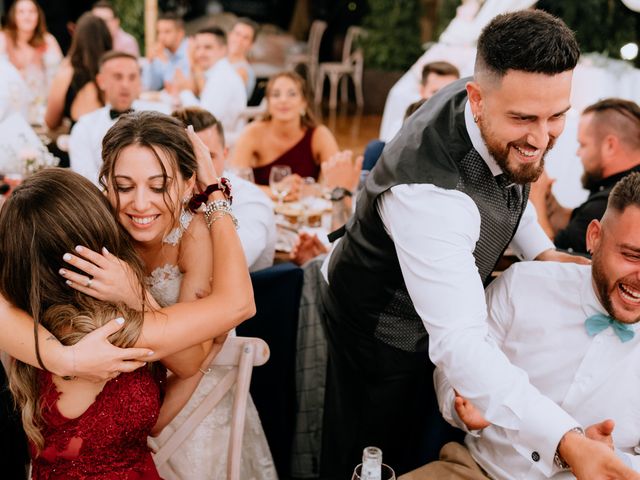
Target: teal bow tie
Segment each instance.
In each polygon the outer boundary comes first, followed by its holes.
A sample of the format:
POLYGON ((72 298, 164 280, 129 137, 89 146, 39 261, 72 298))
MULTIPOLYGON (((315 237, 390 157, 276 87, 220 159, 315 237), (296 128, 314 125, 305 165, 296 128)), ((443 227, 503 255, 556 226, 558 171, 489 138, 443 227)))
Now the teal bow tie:
POLYGON ((593 315, 586 319, 585 324, 586 330, 589 336, 593 336, 601 332, 610 326, 618 337, 623 343, 629 341, 634 337, 635 333, 628 325, 620 322, 607 315, 600 313, 593 315))

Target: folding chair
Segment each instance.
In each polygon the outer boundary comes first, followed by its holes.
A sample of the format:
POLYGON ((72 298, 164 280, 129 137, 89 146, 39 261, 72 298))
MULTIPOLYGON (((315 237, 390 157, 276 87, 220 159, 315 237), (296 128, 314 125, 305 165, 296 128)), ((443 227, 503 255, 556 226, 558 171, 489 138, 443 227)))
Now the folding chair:
MULTIPOLYGON (((253 367, 264 365, 270 357, 269 348, 266 342, 258 338, 244 337, 228 337, 222 349, 212 362, 210 366, 229 366, 233 367, 204 399, 201 403, 161 447, 155 449, 154 462, 158 468, 164 465, 190 434, 215 407, 232 387, 236 385, 233 403, 231 425, 227 458, 227 480, 240 480, 240 465, 242 444, 245 422, 247 402, 253 367)), ((154 448, 155 442, 150 438, 150 445, 154 448)))

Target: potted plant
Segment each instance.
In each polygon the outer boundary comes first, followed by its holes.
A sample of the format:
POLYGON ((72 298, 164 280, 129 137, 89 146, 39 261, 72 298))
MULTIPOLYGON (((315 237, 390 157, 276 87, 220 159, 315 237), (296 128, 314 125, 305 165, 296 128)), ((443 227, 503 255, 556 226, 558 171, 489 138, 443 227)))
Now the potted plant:
POLYGON ((368 12, 362 21, 366 34, 362 40, 365 60, 364 64, 365 68, 363 83, 366 113, 382 113, 388 92, 393 85, 418 58, 422 53, 420 38, 420 0, 368 0, 368 12))

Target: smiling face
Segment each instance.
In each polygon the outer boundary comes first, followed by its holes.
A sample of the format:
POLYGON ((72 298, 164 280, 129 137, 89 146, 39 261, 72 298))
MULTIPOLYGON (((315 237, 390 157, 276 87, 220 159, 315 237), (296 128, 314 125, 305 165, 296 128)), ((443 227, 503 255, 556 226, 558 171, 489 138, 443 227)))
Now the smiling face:
POLYGON ((510 70, 500 79, 485 79, 480 82, 469 82, 467 89, 472 111, 478 118, 478 123, 482 136, 489 151, 503 171, 509 175, 514 182, 523 184, 536 180, 543 169, 545 155, 552 147, 556 139, 564 129, 566 111, 570 108, 569 100, 571 88, 572 72, 568 71, 554 75, 550 75, 510 70))
POLYGON ((15 22, 18 30, 24 32, 31 32, 35 31, 39 20, 37 6, 30 0, 20 0, 16 3, 15 12, 15 22))
POLYGON ((268 111, 272 118, 277 120, 284 121, 300 118, 301 112, 306 109, 307 103, 304 97, 300 85, 290 78, 285 76, 282 76, 275 79, 267 93, 268 111))
POLYGON ((640 207, 631 204, 621 212, 609 208, 601 222, 594 220, 589 226, 587 232, 587 248, 592 251, 592 274, 595 291, 602 305, 611 316, 624 323, 634 323, 640 321, 640 228, 640 207))
POLYGON ((209 69, 218 61, 226 56, 227 49, 225 44, 219 41, 216 35, 208 33, 200 33, 195 35, 195 41, 194 54, 195 60, 198 66, 205 70, 209 69))
POLYGON ((233 56, 238 56, 245 57, 247 53, 251 48, 253 44, 255 33, 254 29, 249 25, 241 23, 237 23, 229 33, 227 41, 228 45, 229 54, 233 56))
POLYGON ((108 190, 111 203, 118 209, 118 220, 131 236, 135 242, 145 244, 145 246, 161 244, 164 237, 175 226, 181 206, 180 200, 191 191, 195 180, 184 181, 175 167, 175 160, 169 158, 163 150, 134 144, 126 147, 121 151, 116 161, 114 169, 113 183, 108 190))

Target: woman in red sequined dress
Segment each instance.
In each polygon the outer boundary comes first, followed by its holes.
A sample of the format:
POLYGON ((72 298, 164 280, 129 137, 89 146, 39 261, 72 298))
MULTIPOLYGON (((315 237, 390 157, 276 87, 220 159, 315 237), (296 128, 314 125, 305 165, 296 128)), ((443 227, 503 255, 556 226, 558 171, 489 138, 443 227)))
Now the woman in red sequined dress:
MULTIPOLYGON (((171 418, 161 410, 176 411, 176 403, 185 402, 185 391, 195 388, 192 377, 180 386, 180 379, 168 387, 161 407, 160 387, 163 375, 144 368, 98 383, 77 379, 65 379, 47 372, 36 348, 42 371, 18 362, 12 367, 12 387, 22 411, 23 424, 32 445, 33 479, 159 479, 146 444, 146 436, 162 428, 171 418)), ((132 247, 111 214, 109 202, 89 181, 71 172, 53 169, 41 172, 26 180, 14 193, 0 212, 0 231, 12 233, 0 236, 0 294, 15 307, 27 312, 61 341, 72 343, 110 318, 110 311, 104 305, 65 285, 58 273, 62 267, 69 268, 62 258, 78 244, 99 252, 103 247, 128 263, 136 273, 143 297, 141 264, 132 247), (71 310, 59 311, 61 304, 71 310)), ((128 317, 125 326, 111 340, 119 346, 139 345, 153 349, 150 361, 179 356, 181 364, 196 370, 208 360, 200 345, 204 341, 221 335, 255 312, 246 264, 231 218, 225 215, 210 227, 211 240, 214 244, 214 277, 226 279, 215 283, 210 294, 202 299, 160 310, 146 309, 145 315, 132 313, 123 306, 115 306, 128 317)), ((213 183, 216 172, 198 170, 199 181, 213 183)), ((213 192, 211 200, 225 200, 220 192, 213 192)), ((208 153, 205 146, 199 153, 200 157, 208 153)))

